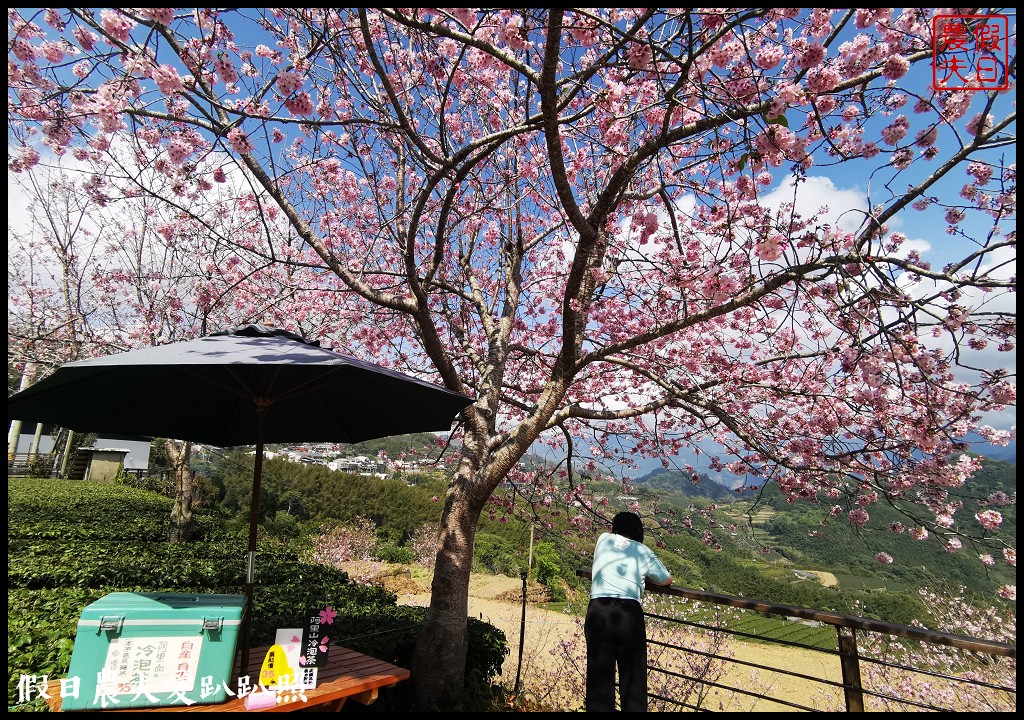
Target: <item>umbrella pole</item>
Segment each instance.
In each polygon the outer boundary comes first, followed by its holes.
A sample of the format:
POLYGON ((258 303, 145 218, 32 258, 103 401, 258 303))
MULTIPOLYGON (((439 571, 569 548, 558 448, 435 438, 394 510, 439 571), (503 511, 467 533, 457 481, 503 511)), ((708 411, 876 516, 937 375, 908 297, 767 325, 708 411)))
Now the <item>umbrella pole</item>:
POLYGON ((265 425, 269 405, 257 401, 257 437, 248 541, 246 588, 246 610, 241 635, 239 663, 240 674, 245 675, 251 640, 252 617, 254 610, 254 582, 256 545, 259 514, 259 501, 264 451, 265 425))

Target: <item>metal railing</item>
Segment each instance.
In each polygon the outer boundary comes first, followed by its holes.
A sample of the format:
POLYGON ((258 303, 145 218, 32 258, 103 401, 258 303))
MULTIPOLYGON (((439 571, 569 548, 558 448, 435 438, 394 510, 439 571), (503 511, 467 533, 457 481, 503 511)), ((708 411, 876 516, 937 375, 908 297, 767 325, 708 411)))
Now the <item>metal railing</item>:
POLYGON ((8 453, 8 476, 51 477, 54 472, 57 455, 52 453, 8 453))
MULTIPOLYGON (((750 599, 676 586, 661 587, 648 584, 648 593, 667 596, 666 602, 645 602, 646 606, 659 605, 657 613, 644 609, 648 627, 649 696, 652 710, 797 711, 1016 711, 1015 645, 837 613, 750 599), (745 658, 736 656, 734 639, 758 643, 763 650, 745 658), (785 631, 763 632, 766 618, 775 621, 785 631), (754 624, 761 629, 748 632, 754 624)), ((591 570, 577 570, 577 576, 590 579, 591 570)))

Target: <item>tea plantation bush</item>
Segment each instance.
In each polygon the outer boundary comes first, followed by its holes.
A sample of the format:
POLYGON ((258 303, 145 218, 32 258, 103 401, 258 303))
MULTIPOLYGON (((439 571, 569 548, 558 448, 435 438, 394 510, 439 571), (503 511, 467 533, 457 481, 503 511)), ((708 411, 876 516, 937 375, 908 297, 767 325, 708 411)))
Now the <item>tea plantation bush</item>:
MULTIPOLYGON (((19 681, 35 675, 35 683, 67 676, 79 617, 86 606, 113 591, 245 594, 246 531, 229 531, 216 515, 197 515, 197 541, 171 545, 166 540, 172 501, 157 494, 124 486, 74 481, 11 478, 8 493, 8 646, 9 708, 15 710, 46 710, 40 699, 26 702, 19 692, 19 681)), ((256 579, 253 620, 253 645, 271 644, 277 628, 298 626, 308 608, 330 605, 337 611, 333 638, 337 643, 403 667, 411 667, 413 648, 425 609, 397 606, 395 594, 376 586, 353 583, 344 571, 301 562, 295 552, 275 542, 261 541, 257 544, 256 579)), ((504 632, 469 617, 469 646, 466 679, 470 709, 486 710, 501 692, 493 684, 508 653, 504 632)), ((401 683, 365 710, 379 712, 407 708, 411 683, 401 683)))

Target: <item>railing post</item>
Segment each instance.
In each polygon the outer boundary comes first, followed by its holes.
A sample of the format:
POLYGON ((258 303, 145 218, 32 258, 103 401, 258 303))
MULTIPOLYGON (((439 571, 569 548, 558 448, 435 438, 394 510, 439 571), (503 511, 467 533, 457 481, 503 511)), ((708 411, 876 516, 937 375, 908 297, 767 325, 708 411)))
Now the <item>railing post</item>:
POLYGON ((852 628, 837 626, 838 643, 847 712, 864 712, 864 703, 859 664, 859 660, 855 632, 852 628))

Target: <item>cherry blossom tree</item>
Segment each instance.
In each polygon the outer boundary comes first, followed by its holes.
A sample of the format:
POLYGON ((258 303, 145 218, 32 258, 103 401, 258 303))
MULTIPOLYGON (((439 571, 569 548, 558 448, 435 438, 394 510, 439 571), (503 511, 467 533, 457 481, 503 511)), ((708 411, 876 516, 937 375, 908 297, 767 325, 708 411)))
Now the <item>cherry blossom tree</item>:
MULTIPOLYGON (((157 197, 181 197, 164 175, 156 174, 151 192, 140 192, 132 179, 145 171, 150 159, 124 145, 118 152, 108 152, 100 169, 87 158, 64 166, 38 167, 12 178, 27 206, 9 231, 8 361, 23 369, 28 380, 41 369, 46 372, 68 361, 173 341, 205 333, 208 326, 219 327, 232 318, 280 325, 285 315, 299 330, 311 319, 295 303, 298 269, 268 261, 257 228, 268 229, 261 215, 238 211, 238 194, 212 194, 168 202, 157 197), (230 212, 224 212, 221 204, 230 198, 230 212)), ((188 470, 189 451, 171 439, 163 439, 175 478, 175 498, 170 527, 172 539, 187 539, 191 530, 192 474, 188 470)), ((11 437, 21 434, 21 421, 12 421, 11 437)))
MULTIPOLYGON (((582 528, 606 500, 596 480, 620 447, 636 457, 669 457, 714 445, 711 467, 776 485, 788 496, 868 527, 875 503, 914 502, 922 509, 913 531, 945 542, 961 536, 998 543, 971 518, 954 524, 955 493, 979 467, 964 441, 972 432, 1001 443, 1015 433, 985 420, 1015 406, 1015 56, 996 70, 1008 90, 938 90, 931 86, 935 37, 931 13, 918 9, 351 9, 71 9, 9 10, 9 166, 28 171, 46 154, 100 160, 120 141, 158 153, 151 169, 188 198, 237 175, 252 184, 237 209, 288 227, 284 235, 263 234, 261 256, 312 281, 296 288, 312 309, 337 301, 337 318, 324 334, 348 350, 429 377, 476 398, 459 425, 460 455, 444 501, 430 606, 413 661, 414 692, 423 709, 457 703, 463 693, 469 575, 477 521, 501 481, 541 482, 540 495, 583 504, 582 528), (526 472, 517 463, 539 441, 575 460, 561 481, 526 472), (814 200, 823 189, 845 204, 835 207, 814 200)), ((188 208, 141 175, 138 186, 179 205, 187 225, 188 208)))

